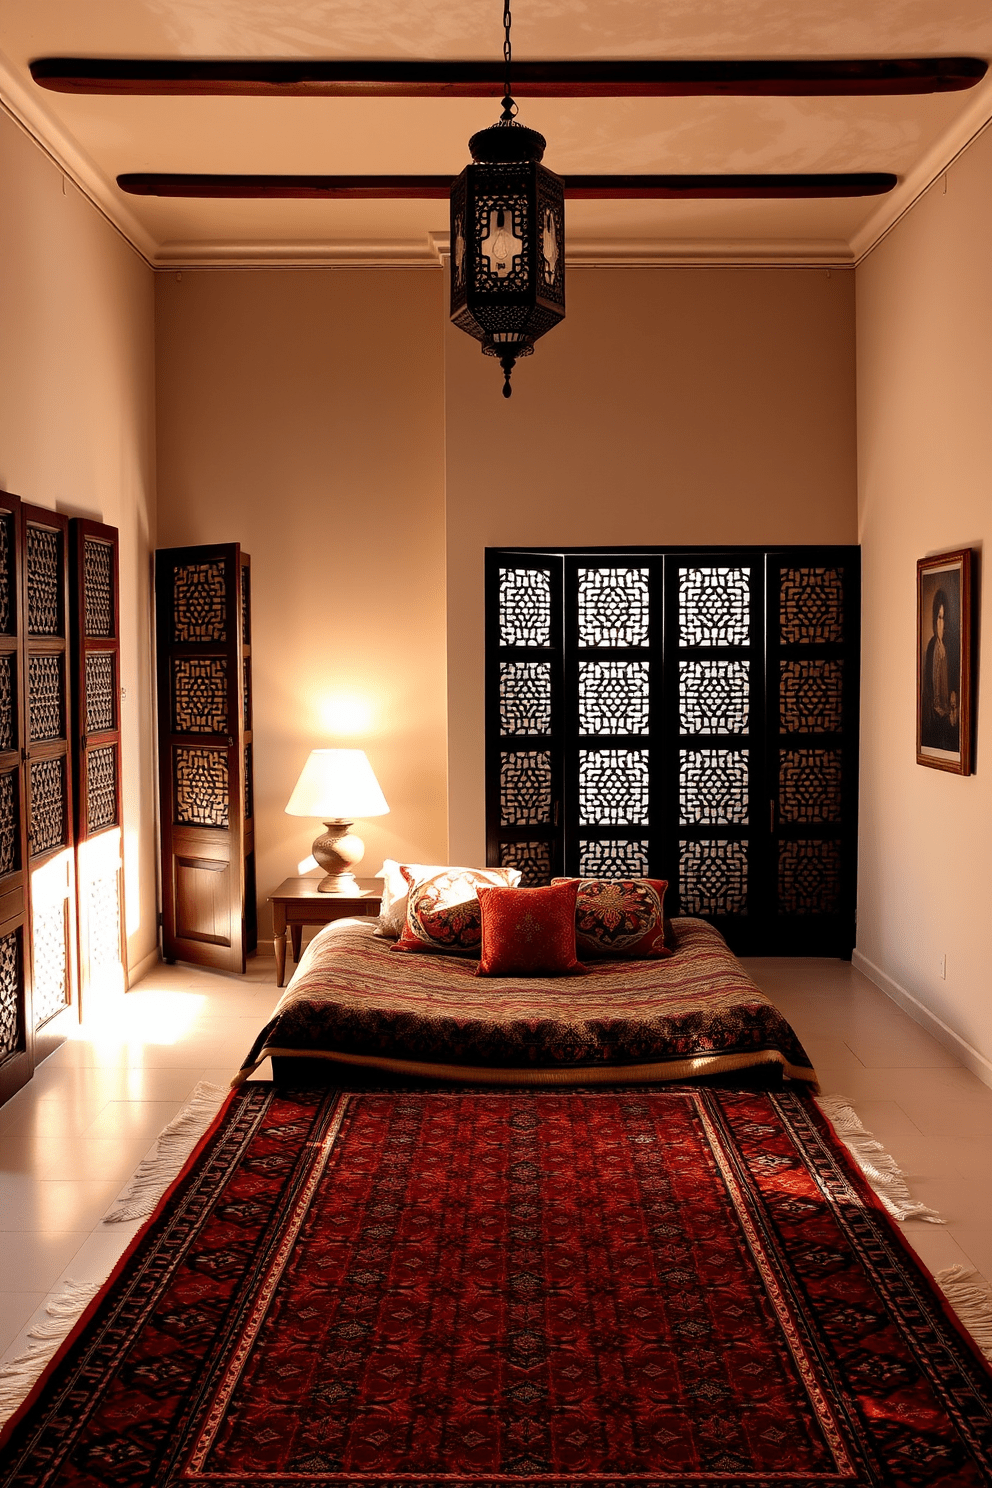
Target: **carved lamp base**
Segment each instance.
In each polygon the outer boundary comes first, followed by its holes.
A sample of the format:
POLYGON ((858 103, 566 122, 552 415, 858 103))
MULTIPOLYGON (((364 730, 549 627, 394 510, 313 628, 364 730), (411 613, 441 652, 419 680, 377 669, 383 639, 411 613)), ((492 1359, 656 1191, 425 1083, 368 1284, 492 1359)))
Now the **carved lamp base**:
POLYGON ((312 845, 312 855, 319 866, 325 870, 325 876, 318 885, 318 891, 330 894, 357 895, 361 892, 352 870, 364 856, 364 844, 361 838, 351 832, 352 821, 333 821, 325 822, 326 832, 318 837, 312 845))

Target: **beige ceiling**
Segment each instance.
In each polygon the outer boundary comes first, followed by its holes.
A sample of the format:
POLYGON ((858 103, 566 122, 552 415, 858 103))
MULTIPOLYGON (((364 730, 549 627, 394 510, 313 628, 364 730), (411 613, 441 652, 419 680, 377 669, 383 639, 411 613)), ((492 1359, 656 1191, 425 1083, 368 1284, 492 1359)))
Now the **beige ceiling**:
MULTIPOLYGON (((222 262, 435 263, 448 234, 443 202, 197 201, 126 197, 114 184, 120 172, 325 173, 457 173, 466 162, 468 135, 496 119, 497 105, 486 100, 407 99, 87 97, 50 93, 33 84, 27 64, 42 56, 190 57, 497 58, 502 41, 500 0, 115 0, 0 0, 0 97, 153 264, 165 265, 222 262)), ((901 184, 886 198, 827 201, 570 202, 566 211, 570 259, 581 262, 850 262, 862 254, 992 116, 992 77, 967 92, 924 97, 526 100, 520 118, 548 137, 547 165, 562 172, 742 173, 892 171, 901 184)), ((992 59, 992 0, 629 0, 514 0, 514 55, 521 58, 821 58, 964 55, 992 59)))

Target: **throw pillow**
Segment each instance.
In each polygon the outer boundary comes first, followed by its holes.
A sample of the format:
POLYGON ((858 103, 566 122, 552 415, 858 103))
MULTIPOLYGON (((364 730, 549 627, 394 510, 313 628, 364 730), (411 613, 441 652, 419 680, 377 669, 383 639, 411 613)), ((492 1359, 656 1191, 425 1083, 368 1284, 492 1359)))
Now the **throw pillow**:
POLYGON ((409 884, 403 876, 403 869, 408 867, 417 879, 424 879, 445 870, 446 865, 402 864, 395 860, 385 860, 377 876, 383 881, 380 912, 374 934, 383 938, 395 938, 401 936, 405 924, 409 884))
POLYGON ((414 865, 401 865, 409 887, 406 903, 406 918, 400 938, 389 949, 404 952, 428 952, 476 957, 479 953, 481 938, 481 912, 476 890, 480 885, 505 888, 519 878, 519 870, 504 868, 479 869, 445 868, 424 879, 417 879, 414 865))
POLYGON ((476 974, 482 976, 526 976, 583 975, 585 971, 576 957, 575 914, 578 880, 561 880, 550 886, 533 888, 479 888, 478 896, 481 908, 482 935, 480 963, 476 974))
MULTIPOLYGON (((582 960, 603 959, 655 959, 673 954, 665 945, 663 905, 667 882, 659 879, 640 878, 624 880, 579 879, 576 904, 576 936, 577 954, 582 960)), ((568 882, 556 878, 553 883, 568 882)))

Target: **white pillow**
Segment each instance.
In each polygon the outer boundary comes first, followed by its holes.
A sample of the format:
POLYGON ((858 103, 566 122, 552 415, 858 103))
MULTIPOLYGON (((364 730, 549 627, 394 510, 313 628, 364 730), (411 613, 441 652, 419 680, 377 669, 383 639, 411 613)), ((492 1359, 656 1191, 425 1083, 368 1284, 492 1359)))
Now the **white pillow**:
MULTIPOLYGON (((403 874, 403 869, 410 873, 417 883, 441 873, 468 871, 446 865, 433 865, 410 863, 400 863, 396 860, 385 860, 376 877, 383 880, 380 914, 373 933, 381 938, 397 938, 402 934, 406 921, 409 885, 403 874)), ((521 875, 520 870, 513 868, 503 870, 507 873, 509 886, 518 887, 521 875)))

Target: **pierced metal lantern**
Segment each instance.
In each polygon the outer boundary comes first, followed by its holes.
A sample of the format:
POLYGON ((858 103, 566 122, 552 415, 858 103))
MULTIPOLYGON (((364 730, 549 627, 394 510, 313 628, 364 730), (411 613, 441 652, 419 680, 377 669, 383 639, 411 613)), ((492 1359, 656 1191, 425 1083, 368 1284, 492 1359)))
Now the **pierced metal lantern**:
POLYGON ((511 396, 510 376, 517 358, 532 354, 535 341, 564 319, 564 196, 562 180, 540 164, 547 143, 540 134, 514 122, 508 105, 498 123, 473 135, 468 144, 473 161, 453 183, 451 194, 451 321, 481 342, 484 354, 498 358, 504 373, 503 397, 511 396))

